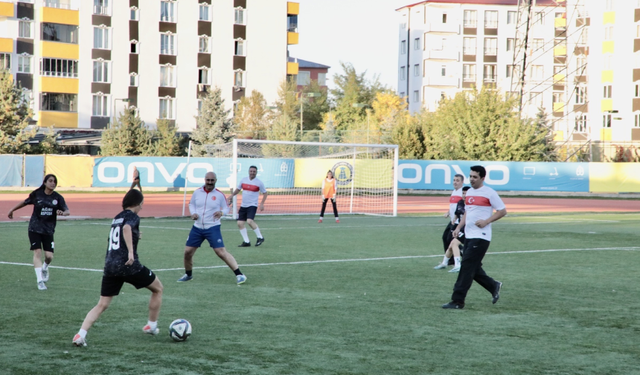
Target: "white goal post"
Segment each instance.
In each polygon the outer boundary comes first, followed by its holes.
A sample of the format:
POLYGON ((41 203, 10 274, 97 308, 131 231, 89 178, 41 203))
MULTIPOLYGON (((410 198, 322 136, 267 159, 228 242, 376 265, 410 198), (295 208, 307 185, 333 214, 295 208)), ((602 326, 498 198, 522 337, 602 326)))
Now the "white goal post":
MULTIPOLYGON (((258 170, 257 178, 265 184, 268 194, 264 212, 258 214, 287 215, 319 215, 322 204, 321 186, 329 169, 333 172, 337 182, 336 204, 339 214, 358 214, 388 216, 397 216, 397 192, 398 146, 394 145, 275 141, 261 140, 235 139, 232 143, 223 145, 207 145, 205 149, 209 157, 219 158, 231 158, 227 192, 236 187, 243 177, 248 177, 249 166, 256 166, 258 170)), ((333 218, 333 211, 331 202, 328 202, 324 217, 333 218)), ((234 216, 241 201, 241 193, 234 200, 234 216)), ((225 183, 218 177, 218 187, 225 183)))

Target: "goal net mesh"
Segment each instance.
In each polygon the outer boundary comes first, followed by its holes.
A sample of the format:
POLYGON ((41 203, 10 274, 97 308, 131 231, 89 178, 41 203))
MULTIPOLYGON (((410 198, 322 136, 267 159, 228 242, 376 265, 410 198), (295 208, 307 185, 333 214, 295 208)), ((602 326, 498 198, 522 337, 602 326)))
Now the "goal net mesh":
MULTIPOLYGON (((232 159, 228 166, 229 176, 223 180, 219 174, 217 187, 227 193, 237 186, 243 177, 248 177, 248 170, 252 165, 258 168, 258 178, 264 183, 268 193, 264 211, 258 214, 311 214, 319 216, 322 204, 322 183, 328 171, 332 171, 337 182, 336 203, 339 214, 362 214, 396 216, 397 192, 394 173, 397 169, 397 145, 369 145, 247 140, 239 139, 230 144, 218 145, 208 145, 204 147, 208 155, 220 161, 232 159)), ((324 217, 333 217, 332 205, 329 200, 324 217)), ((234 213, 241 204, 241 193, 234 203, 234 213)))

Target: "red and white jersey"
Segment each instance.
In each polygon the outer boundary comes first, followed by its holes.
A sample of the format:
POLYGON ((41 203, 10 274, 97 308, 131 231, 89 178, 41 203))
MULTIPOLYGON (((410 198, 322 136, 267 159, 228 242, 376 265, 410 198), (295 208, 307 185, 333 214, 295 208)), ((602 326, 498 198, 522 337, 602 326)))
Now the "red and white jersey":
POLYGON ((223 215, 229 214, 229 207, 225 195, 217 189, 211 191, 207 191, 204 186, 197 189, 193 194, 189 203, 189 210, 191 215, 198 214, 198 219, 194 222, 194 226, 200 229, 207 229, 211 227, 220 225, 220 219, 216 219, 212 216, 217 212, 222 211, 223 215))
POLYGON ((466 219, 465 234, 466 238, 473 238, 491 241, 491 237, 492 233, 491 224, 489 224, 483 228, 479 228, 475 223, 479 220, 485 220, 493 215, 494 210, 501 210, 507 208, 495 190, 484 185, 477 189, 471 188, 467 191, 465 203, 466 205, 466 219))
POLYGON ((453 191, 450 197, 449 204, 449 217, 452 223, 454 223, 455 219, 455 213, 457 205, 457 204, 461 199, 462 201, 462 187, 453 191))
POLYGON ((242 190, 242 200, 241 207, 247 207, 258 206, 259 196, 260 193, 266 193, 267 191, 262 181, 255 177, 252 181, 249 177, 244 177, 240 182, 237 187, 237 189, 242 190))

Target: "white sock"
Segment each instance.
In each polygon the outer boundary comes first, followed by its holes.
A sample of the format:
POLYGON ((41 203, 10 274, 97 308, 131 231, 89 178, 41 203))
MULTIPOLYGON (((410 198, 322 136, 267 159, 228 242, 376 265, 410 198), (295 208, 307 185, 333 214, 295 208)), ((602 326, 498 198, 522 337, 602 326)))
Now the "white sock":
POLYGON ((455 265, 457 267, 459 267, 461 262, 461 257, 454 257, 455 265))
POLYGON ((83 339, 86 338, 87 332, 86 330, 82 329, 80 329, 78 333, 83 339))
POLYGON ((444 256, 442 263, 443 264, 448 265, 448 263, 450 259, 450 257, 448 257, 444 256))
POLYGON ((148 321, 148 324, 152 330, 155 330, 157 327, 157 321, 153 322, 152 321, 148 321))
POLYGON ((35 267, 36 278, 37 276, 37 281, 38 283, 42 281, 43 281, 42 274, 42 268, 40 267, 36 268, 35 267))
POLYGON ((261 234, 259 227, 256 227, 256 229, 254 229, 255 235, 256 233, 257 238, 263 238, 263 236, 261 234))
POLYGON ((46 270, 48 269, 49 266, 50 265, 45 262, 43 262, 42 269, 43 270, 47 271, 46 270))
POLYGON ((339 217, 335 217, 335 220, 338 221, 339 221, 339 217))
POLYGON ((243 229, 241 229, 240 232, 243 238, 244 242, 250 242, 247 232, 247 229, 245 228, 243 229))
POLYGON ((322 215, 319 219, 321 222, 323 219, 322 215))

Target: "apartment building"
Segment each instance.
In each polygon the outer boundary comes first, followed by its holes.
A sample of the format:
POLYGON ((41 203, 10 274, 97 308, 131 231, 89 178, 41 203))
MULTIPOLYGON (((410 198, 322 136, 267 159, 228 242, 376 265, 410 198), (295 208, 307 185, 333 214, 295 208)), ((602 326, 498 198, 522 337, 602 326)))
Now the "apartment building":
POLYGON ((269 102, 276 101, 278 84, 288 76, 297 74, 298 64, 288 61, 288 45, 297 44, 299 4, 283 0, 59 0, 0 0, 0 67, 9 69, 23 89, 24 95, 31 99, 37 125, 71 129, 104 129, 127 106, 134 106, 144 122, 153 128, 158 119, 168 119, 174 122, 180 131, 193 131, 202 95, 213 86, 220 87, 226 104, 231 109, 245 94, 255 90, 260 91, 269 102))
POLYGON ((399 9, 398 93, 407 98, 411 113, 422 109, 435 110, 441 97, 450 97, 463 90, 486 85, 523 97, 521 109, 524 116, 534 117, 540 108, 544 108, 553 124, 556 140, 632 141, 640 138, 640 0, 426 0, 399 9), (526 6, 529 2, 533 5, 529 11, 526 6))

